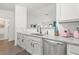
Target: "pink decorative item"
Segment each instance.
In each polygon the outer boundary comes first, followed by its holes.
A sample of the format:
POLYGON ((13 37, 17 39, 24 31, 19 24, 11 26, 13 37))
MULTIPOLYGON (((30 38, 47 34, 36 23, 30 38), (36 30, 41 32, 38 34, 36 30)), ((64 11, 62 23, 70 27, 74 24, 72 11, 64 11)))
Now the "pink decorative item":
POLYGON ((75 37, 73 38, 78 38, 79 40, 79 32, 77 31, 75 31, 73 35, 75 37))
POLYGON ((61 31, 60 36, 65 37, 66 37, 66 38, 71 36, 71 34, 70 30, 66 29, 65 29, 61 31))

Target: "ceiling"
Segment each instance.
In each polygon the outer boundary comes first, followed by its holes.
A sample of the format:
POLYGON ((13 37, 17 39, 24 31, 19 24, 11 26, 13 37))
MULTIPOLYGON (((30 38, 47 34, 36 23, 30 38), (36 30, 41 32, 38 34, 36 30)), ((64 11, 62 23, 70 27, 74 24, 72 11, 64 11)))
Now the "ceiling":
POLYGON ((14 11, 14 5, 16 4, 10 3, 0 3, 0 9, 9 10, 14 11))
POLYGON ((17 5, 21 5, 29 9, 30 10, 36 10, 44 7, 52 4, 56 4, 54 3, 0 3, 0 9, 2 9, 14 11, 15 9, 15 7, 13 6, 17 5))

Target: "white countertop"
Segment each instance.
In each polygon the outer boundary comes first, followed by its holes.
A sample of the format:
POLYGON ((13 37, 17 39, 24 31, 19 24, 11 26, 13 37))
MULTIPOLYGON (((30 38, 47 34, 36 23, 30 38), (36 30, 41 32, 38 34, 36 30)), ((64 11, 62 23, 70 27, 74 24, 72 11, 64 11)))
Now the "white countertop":
POLYGON ((69 44, 79 45, 79 39, 74 38, 70 37, 72 38, 67 38, 59 36, 43 36, 43 38, 45 38, 55 41, 63 42, 69 44))
POLYGON ((30 34, 35 32, 31 32, 23 30, 19 30, 16 32, 22 33, 26 35, 32 36, 40 38, 47 39, 55 41, 63 42, 68 44, 79 45, 79 39, 74 38, 70 37, 72 38, 66 38, 59 36, 48 35, 42 36, 35 35, 33 34, 34 35, 30 34))

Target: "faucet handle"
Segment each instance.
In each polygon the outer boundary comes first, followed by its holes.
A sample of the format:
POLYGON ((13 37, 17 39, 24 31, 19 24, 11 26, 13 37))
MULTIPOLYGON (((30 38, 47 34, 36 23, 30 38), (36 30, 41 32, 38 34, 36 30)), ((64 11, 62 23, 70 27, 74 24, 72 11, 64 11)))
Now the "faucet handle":
POLYGON ((48 34, 48 29, 46 32, 47 36, 48 34))

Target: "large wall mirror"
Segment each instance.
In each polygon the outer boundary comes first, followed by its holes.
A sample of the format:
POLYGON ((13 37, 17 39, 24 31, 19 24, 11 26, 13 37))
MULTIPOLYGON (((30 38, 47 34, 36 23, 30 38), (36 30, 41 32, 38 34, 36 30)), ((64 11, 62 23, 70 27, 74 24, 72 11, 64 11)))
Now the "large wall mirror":
POLYGON ((41 27, 46 28, 50 28, 53 23, 54 20, 55 22, 56 18, 56 4, 54 3, 49 4, 51 5, 45 6, 42 8, 35 10, 30 11, 28 8, 28 15, 27 19, 28 17, 27 23, 27 27, 30 28, 35 28, 37 24, 38 25, 41 25, 41 27))

